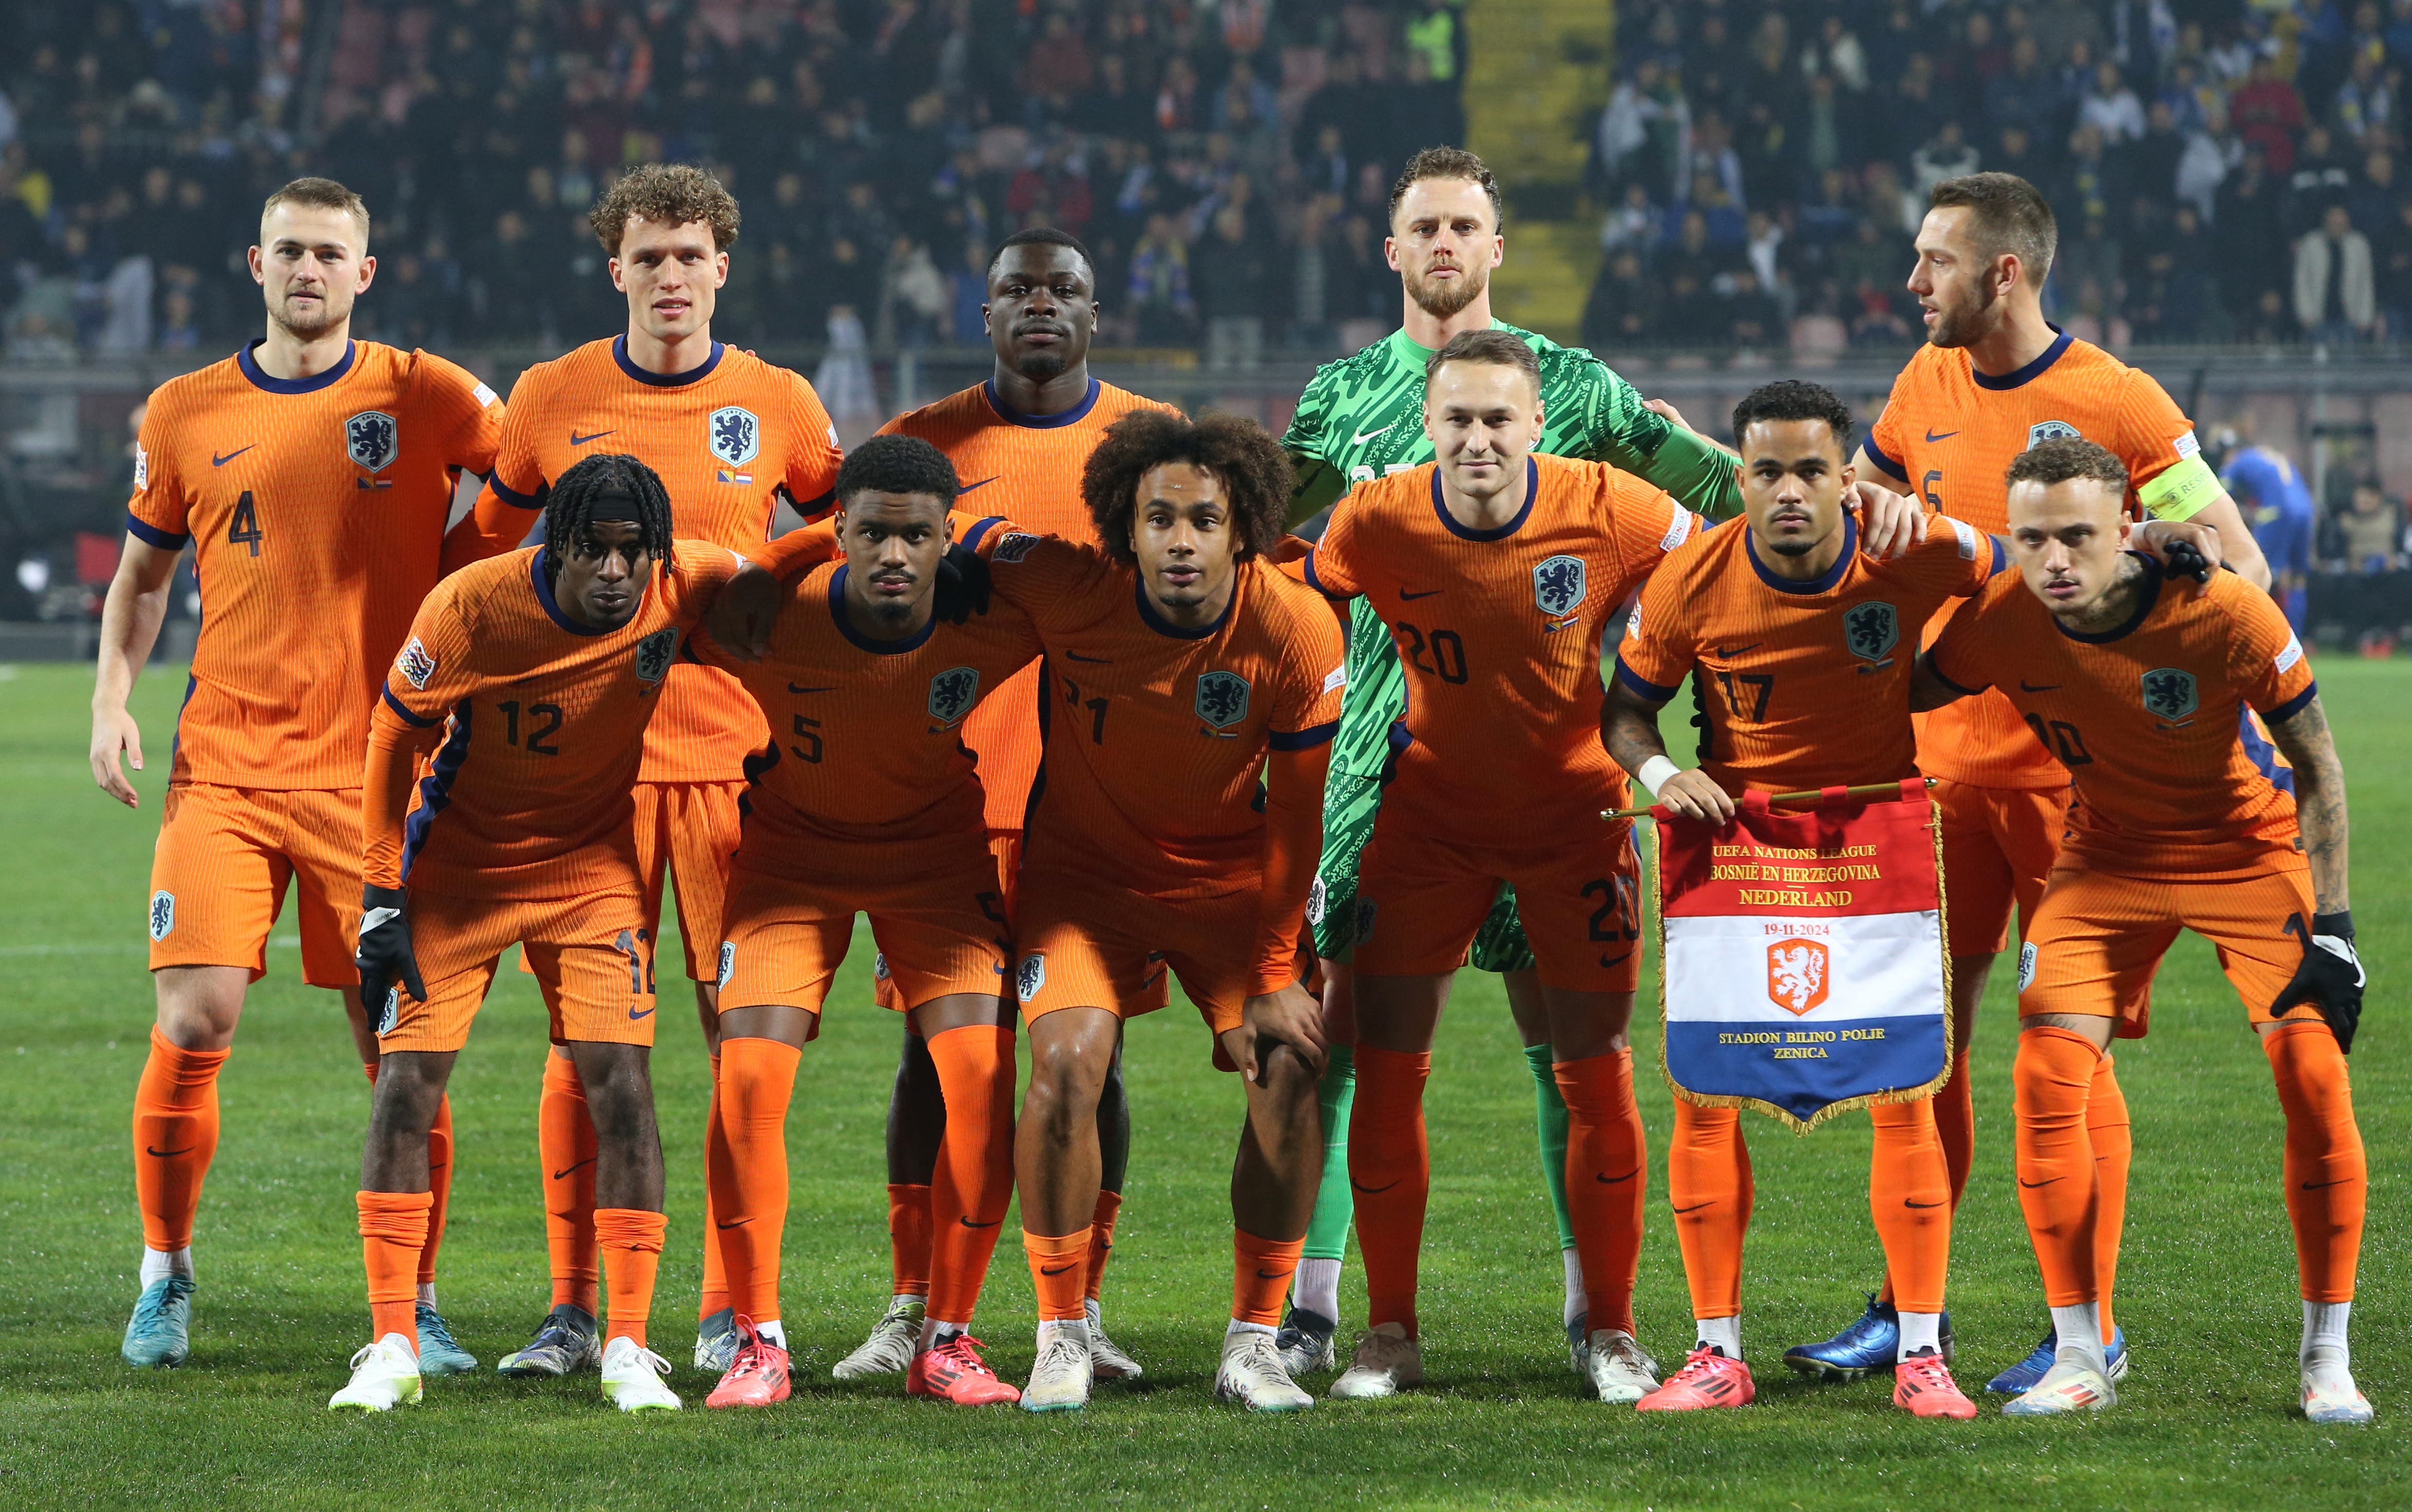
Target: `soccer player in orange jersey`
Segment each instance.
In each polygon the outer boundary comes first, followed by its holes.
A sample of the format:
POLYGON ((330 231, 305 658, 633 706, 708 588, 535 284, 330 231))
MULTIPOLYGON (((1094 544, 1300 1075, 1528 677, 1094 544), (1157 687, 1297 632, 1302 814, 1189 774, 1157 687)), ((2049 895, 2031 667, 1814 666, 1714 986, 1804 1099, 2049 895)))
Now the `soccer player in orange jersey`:
POLYGON ((1315 1198, 1322 1146, 1316 1088, 1324 1056, 1318 1003, 1300 983, 1299 940, 1318 849, 1320 795, 1344 680, 1340 626, 1327 605, 1263 560, 1279 539, 1292 484, 1286 457, 1272 436, 1248 421, 1142 412, 1124 417, 1089 457, 1082 486, 1101 547, 992 528, 979 543, 994 565, 995 594, 1034 619, 1048 654, 1047 738, 1019 884, 1017 993, 1030 1030, 1032 1068, 1014 1146, 1026 1249, 1039 1304, 1038 1357, 1021 1403, 1033 1412, 1081 1408, 1095 1375, 1083 1290, 1100 1179, 1096 1104, 1130 1005, 1147 1002, 1149 977, 1169 969, 1209 1022, 1218 1066, 1242 1071, 1247 1112, 1230 1185, 1234 1229, 1234 1295, 1216 1379, 1218 1392, 1263 1411, 1312 1405, 1283 1368, 1273 1337, 1315 1198))
POLYGON ((2057 1343, 2047 1373, 2004 1410, 2028 1416, 2097 1409, 2115 1402, 2101 1325, 2098 1243, 2106 1200, 2088 1111, 2109 1041, 2147 1032, 2152 977, 2182 928, 2210 938, 2269 1059, 2286 1120, 2284 1182, 2302 1293, 2301 1406, 2314 1422, 2369 1422, 2374 1414, 2350 1375, 2347 1328, 2368 1182, 2345 1060, 2359 1020, 2363 975, 2352 943, 2345 779, 2302 648, 2267 592, 2229 573, 2199 590, 2169 581, 2148 562, 2123 551, 2130 476, 2118 455, 2088 440, 2061 437, 2025 451, 2007 472, 2010 541, 2021 577, 1999 580, 1962 611, 1920 662, 1913 699, 1929 708, 1995 687, 2074 777, 2067 833, 2020 954, 2021 1039, 2015 1065, 2019 1196, 2041 1267, 2057 1343), (2258 713, 2293 767, 2294 793, 2276 787, 2239 741, 2246 709, 2258 713))
POLYGON ((1536 357, 1513 332, 1477 330, 1453 337, 1428 362, 1422 419, 1437 462, 1356 485, 1303 566, 1307 580, 1336 599, 1364 596, 1390 628, 1405 671, 1407 698, 1392 774, 1362 864, 1355 966, 1357 1087, 1347 1149, 1369 1296, 1369 1325, 1332 1395, 1379 1398, 1422 1380, 1416 1307, 1417 1270, 1430 1176, 1421 1105, 1434 1030, 1455 973, 1504 883, 1512 885, 1537 964, 1556 1079, 1568 1108, 1567 1200, 1590 1308, 1585 1374, 1603 1401, 1630 1402, 1656 1386, 1655 1365, 1634 1340, 1631 1302, 1641 1236, 1644 1151, 1626 1035, 1639 966, 1638 864, 1627 825, 1602 829, 1596 813, 1624 805, 1625 783, 1597 741, 1600 638, 1625 599, 1700 522, 1661 490, 1607 465, 1534 453, 1544 422, 1536 357))
MULTIPOLYGON (((1914 654, 1902 639, 1944 603, 1977 591, 2003 564, 2001 545, 1958 521, 1937 518, 1923 541, 1904 557, 1881 562, 1864 555, 1844 501, 1852 492, 1850 413, 1829 389, 1788 380, 1757 389, 1733 412, 1747 524, 1708 532, 1683 545, 1650 580, 1627 625, 1601 728, 1607 752, 1673 813, 1713 825, 1731 818, 1734 796, 1899 780, 1917 774, 1906 689, 1914 654), (1659 733, 1659 713, 1687 676, 1698 679, 1704 722, 1700 763, 1679 772, 1659 733)), ((1742 1261, 1754 1189, 1738 1108, 1699 1107, 1679 1098, 1668 1165, 1669 1193, 1693 1297, 1699 1341, 1684 1368, 1636 1405, 1646 1412, 1744 1405, 1756 1393, 1740 1344, 1742 1261)), ((1921 1417, 1973 1417, 1976 1408, 1950 1379, 1944 1300, 1951 1226, 1945 1166, 1930 1099, 1870 1105, 1875 1131, 1869 1206, 1902 1292, 1895 1402, 1921 1417)))
POLYGON ((1040 650, 1026 616, 1006 606, 959 625, 941 622, 937 595, 958 478, 945 455, 919 438, 884 435, 860 446, 838 473, 836 538, 845 560, 812 570, 788 590, 762 661, 732 664, 779 732, 753 760, 743 840, 732 868, 718 978, 721 994, 720 1150, 728 1161, 716 1222, 742 1343, 707 1406, 768 1405, 789 1396, 789 1362, 779 1301, 780 1252, 788 1198, 786 1121, 802 1047, 816 1034, 830 982, 846 952, 857 912, 869 914, 884 981, 925 1046, 942 1095, 930 1197, 934 1228, 927 1309, 908 1363, 907 1392, 967 1405, 1014 1402, 1019 1394, 989 1370, 968 1330, 1012 1192, 1014 1038, 1002 990, 1013 954, 1006 899, 984 824, 982 781, 963 732, 978 700, 1007 687, 1040 650))
POLYGON ((610 1285, 609 1334, 599 1355, 603 1395, 625 1411, 679 1407, 661 1379, 669 1367, 646 1348, 646 1323, 664 1230, 662 1166, 647 1064, 654 1025, 653 955, 630 811, 645 735, 682 640, 743 561, 713 543, 672 539, 670 503, 658 477, 633 458, 602 454, 562 474, 542 545, 480 563, 450 578, 426 599, 386 681, 369 740, 360 822, 365 874, 358 959, 363 997, 383 1005, 377 1034, 384 1057, 364 1152, 359 1210, 372 1314, 371 1343, 354 1357, 352 1379, 329 1406, 379 1412, 420 1398, 420 1370, 409 1330, 413 1270, 427 1225, 426 1132, 502 953, 522 944, 553 1020, 553 1040, 576 1060, 596 1129, 596 1226, 610 1285))
MULTIPOLYGON (((990 379, 887 422, 881 433, 921 437, 949 457, 973 513, 1010 518, 1028 530, 1094 543, 1094 529, 1080 498, 1081 469, 1105 430, 1126 413, 1169 407, 1092 377, 1086 362, 1097 312, 1093 261, 1080 241, 1059 230, 1033 228, 1007 238, 990 265, 984 317, 996 360, 990 379)), ((847 1379, 905 1370, 919 1343, 930 1288, 934 1228, 931 1184, 946 1114, 930 1054, 909 1020, 886 1127, 893 1283, 888 1309, 864 1343, 832 1368, 834 1377, 847 1379)), ((1042 680, 1035 667, 987 695, 963 724, 963 741, 978 755, 991 843, 999 854, 1008 902, 1041 741, 1035 713, 1042 680)), ((1099 1132, 1103 1174, 1086 1283, 1093 1358, 1100 1379, 1137 1377, 1141 1368, 1104 1332, 1098 1295, 1113 1241, 1129 1145, 1128 1108, 1117 1055, 1099 1098, 1099 1132)), ((878 994, 893 1008, 893 978, 881 977, 878 994)))
MULTIPOLYGON (((588 219, 628 304, 628 330, 529 369, 517 385, 497 462, 475 514, 491 550, 507 550, 525 536, 552 482, 580 458, 604 448, 642 458, 669 488, 679 534, 751 553, 768 539, 778 501, 785 496, 808 518, 822 511, 841 456, 827 413, 804 378, 712 339, 711 321, 740 222, 737 202, 720 183, 693 167, 649 165, 626 174, 596 203, 588 219)), ((708 1043, 715 1043, 712 954, 720 940, 725 868, 736 846, 744 758, 769 739, 759 711, 728 672, 688 663, 671 669, 661 715, 649 728, 635 816, 648 929, 657 929, 665 873, 674 881, 684 957, 708 1043)), ((558 1052, 547 1064, 538 1126, 552 1263, 552 1310, 532 1344, 501 1362, 506 1374, 557 1375, 592 1332, 596 1281, 591 1123, 573 1066, 558 1052)), ((735 1341, 708 1194, 697 1365, 725 1370, 735 1341)))
MULTIPOLYGON (((2267 565, 2238 511, 2202 459, 2189 420, 2151 375, 2047 324, 2038 302, 2057 242, 2052 209, 2031 183, 2008 173, 1981 173, 1940 182, 1917 240, 1917 262, 1906 286, 1923 306, 1930 342, 1908 362, 1855 460, 1859 477, 1907 490, 1936 509, 1993 536, 2008 532, 2003 477, 2011 458, 2044 438, 2081 433, 2109 447, 2128 465, 2136 517, 2198 521, 2215 529, 2225 561, 2255 583, 2267 583, 2267 565)), ((1920 769, 1935 779, 1951 907, 1949 926, 1957 1061, 1936 1105, 1955 1205, 1965 1184, 1975 1138, 1965 1059, 1993 957, 2006 946, 2014 904, 2022 922, 2033 914, 2056 850, 2067 789, 2067 771, 2031 739, 2001 696, 1993 693, 1920 719, 1920 769)), ((1787 1364, 1846 1377, 1893 1359, 1897 1332, 1889 1281, 1862 1316, 1831 1339, 1789 1351, 1787 1364)), ((2127 1156, 2125 1113, 2108 1056, 2095 1108, 2109 1189, 2123 1192, 2127 1156)), ((2049 1338, 2026 1361, 1990 1385, 1996 1389, 2023 1389, 2049 1361, 2049 1338)), ((2124 1342, 2112 1327, 2112 1369, 2125 1373, 2124 1342)), ((1940 619, 1924 630, 1929 644, 1943 626, 1940 619)))
MULTIPOLYGON (((351 310, 374 277, 366 207, 331 180, 299 179, 268 198, 249 265, 266 298, 266 335, 231 358, 166 383, 153 394, 141 427, 125 549, 104 609, 89 758, 99 787, 131 808, 139 800, 119 763, 145 764, 126 697, 157 637, 179 558, 191 544, 206 612, 175 734, 148 916, 157 1017, 135 1103, 132 1142, 144 1237, 139 1298, 121 1348, 129 1365, 177 1366, 188 1358, 194 1215, 219 1135, 216 1079, 232 1044, 248 985, 265 975, 267 936, 294 884, 304 980, 343 993, 362 1063, 374 1080, 379 1053, 354 990, 360 765, 381 670, 399 648, 413 613, 461 545, 444 538, 459 473, 493 467, 503 410, 491 389, 449 360, 350 339, 351 310)), ((433 1371, 474 1370, 434 1310, 434 1270, 453 1149, 449 1105, 437 1104, 430 1135, 436 1210, 418 1268, 419 1337, 433 1371)))

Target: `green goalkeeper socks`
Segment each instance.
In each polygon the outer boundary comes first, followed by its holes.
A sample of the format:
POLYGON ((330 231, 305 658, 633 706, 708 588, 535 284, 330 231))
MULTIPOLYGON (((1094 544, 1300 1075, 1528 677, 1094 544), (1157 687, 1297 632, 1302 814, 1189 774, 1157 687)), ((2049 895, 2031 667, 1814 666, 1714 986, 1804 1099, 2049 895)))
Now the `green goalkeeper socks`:
MULTIPOLYGON (((1347 1166, 1347 1129, 1354 1092, 1353 1047, 1333 1045, 1328 1050, 1328 1067, 1317 1087, 1326 1145, 1322 1179, 1304 1243, 1303 1258, 1337 1261, 1343 1256, 1354 1210, 1347 1166)), ((1561 1131, 1565 1116, 1561 1106, 1561 1131)))
POLYGON ((1566 1176, 1570 1118, 1554 1075, 1552 1047, 1545 1044, 1525 1047, 1523 1052, 1536 1084, 1537 1131, 1539 1162, 1557 1223, 1562 1251, 1575 1249, 1576 1240, 1568 1207, 1566 1176))

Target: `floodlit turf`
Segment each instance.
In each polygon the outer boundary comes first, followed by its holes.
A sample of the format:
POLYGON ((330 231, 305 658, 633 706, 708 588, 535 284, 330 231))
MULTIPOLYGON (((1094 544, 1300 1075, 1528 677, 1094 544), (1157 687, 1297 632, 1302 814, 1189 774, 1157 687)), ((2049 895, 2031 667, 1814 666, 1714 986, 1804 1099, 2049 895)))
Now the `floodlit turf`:
MULTIPOLYGON (((199 1217, 194 1361, 177 1373, 130 1373, 116 1358, 138 1259, 126 1119, 154 1008, 142 960, 148 864, 180 677, 154 668, 136 698, 154 756, 140 815, 108 804, 84 771, 89 672, 71 667, 0 670, 0 1505, 39 1507, 914 1505, 961 1506, 1426 1505, 1844 1506, 2401 1506, 2412 1494, 2404 1156, 2412 1129, 2405 1007, 2412 889, 2412 665, 2326 658, 2320 677, 2354 786, 2356 917, 2375 979, 2355 1072, 2374 1183, 2355 1326, 2356 1367, 2381 1421, 2366 1431, 2311 1427, 2294 1412, 2299 1309, 2279 1182, 2280 1121, 2265 1066, 2205 946, 2188 937, 2164 970, 2151 1039, 2118 1051, 2138 1142, 2121 1309, 2138 1360, 2120 1410, 2090 1422, 1918 1423, 1889 1406, 1889 1383, 1798 1385, 1776 1357, 1855 1315, 1879 1265, 1865 1199, 1866 1124, 1847 1118, 1802 1140, 1750 1119, 1758 1192, 1744 1330, 1761 1404, 1743 1412, 1650 1419, 1580 1400, 1559 1337, 1559 1265, 1533 1150, 1532 1089, 1494 979, 1468 972, 1442 1037, 1429 1099, 1435 1180, 1423 1274, 1429 1388, 1402 1400, 1254 1421, 1210 1392, 1229 1281, 1225 1187, 1240 1098, 1185 1009, 1135 1023, 1126 1049, 1137 1143, 1107 1309, 1113 1334, 1149 1366, 1144 1388, 1102 1387, 1086 1415, 1047 1417, 904 1402, 900 1381, 837 1387, 826 1373, 876 1315, 888 1289, 880 1138, 899 1029, 867 1001, 868 942, 848 963, 821 1039, 806 1050, 788 1133, 796 1180, 786 1281, 798 1398, 767 1412, 703 1413, 707 1382, 685 1366, 699 1270, 704 1056, 681 1002, 666 991, 657 1067, 673 1218, 652 1330, 693 1411, 623 1421, 587 1378, 533 1387, 482 1376, 429 1383, 424 1405, 370 1420, 324 1410, 367 1326, 352 1197, 367 1092, 332 999, 299 985, 288 915, 221 1083, 225 1132, 199 1217)), ((463 1343, 488 1363, 525 1340, 547 1300, 534 1128, 544 1021, 529 979, 506 972, 454 1079, 459 1159, 440 1289, 463 1343)), ((1968 1389, 2028 1348, 2045 1321, 2010 1176, 2008 1001, 1999 973, 1976 1050, 1980 1159, 1960 1221, 1951 1296, 1968 1389)), ((1687 1303, 1656 1163, 1639 1307, 1645 1344, 1671 1362, 1689 1342, 1687 1303)), ((1017 1242, 1007 1240, 978 1326, 1008 1378, 1029 1368, 1033 1297, 1017 1242)), ((1644 1114, 1658 1153, 1672 1124, 1652 1024, 1638 1025, 1644 1114)), ((1362 1316, 1354 1260, 1343 1298, 1362 1316)))

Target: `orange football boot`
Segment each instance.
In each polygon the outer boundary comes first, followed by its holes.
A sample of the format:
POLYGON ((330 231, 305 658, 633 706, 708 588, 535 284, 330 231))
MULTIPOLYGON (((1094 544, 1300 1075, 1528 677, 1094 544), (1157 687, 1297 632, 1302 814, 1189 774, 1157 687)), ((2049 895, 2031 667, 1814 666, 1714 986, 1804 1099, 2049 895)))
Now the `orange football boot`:
POLYGON ((906 1387, 908 1395, 928 1397, 962 1405, 1009 1404, 1020 1401, 1019 1389, 998 1378, 979 1355, 980 1341, 961 1332, 916 1355, 907 1372, 906 1387))
POLYGON ((787 1400, 791 1392, 788 1351, 768 1343, 756 1329, 751 1319, 741 1315, 735 1320, 740 1343, 729 1369, 705 1401, 706 1408, 759 1407, 787 1400))
POLYGON ((1702 1345, 1691 1351, 1683 1369, 1634 1404, 1636 1412, 1676 1411, 1735 1407, 1749 1404, 1755 1398, 1755 1382, 1744 1361, 1722 1355, 1713 1346, 1702 1345))
POLYGON ((1923 1351, 1897 1363, 1894 1403, 1919 1417, 1972 1419, 1978 1414, 1976 1406, 1957 1386, 1939 1352, 1923 1351))

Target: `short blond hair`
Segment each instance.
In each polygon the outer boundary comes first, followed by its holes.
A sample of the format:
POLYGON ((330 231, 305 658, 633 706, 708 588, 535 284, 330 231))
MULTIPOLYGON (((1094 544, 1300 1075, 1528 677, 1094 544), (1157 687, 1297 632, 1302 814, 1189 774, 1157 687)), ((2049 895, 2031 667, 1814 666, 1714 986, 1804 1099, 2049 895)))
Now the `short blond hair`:
POLYGON ((261 214, 263 221, 280 206, 288 203, 311 209, 343 212, 351 215, 359 225, 362 244, 366 244, 370 230, 370 213, 361 197, 337 182, 324 177, 304 177, 289 182, 269 196, 263 204, 261 214))

